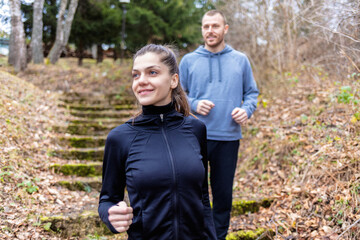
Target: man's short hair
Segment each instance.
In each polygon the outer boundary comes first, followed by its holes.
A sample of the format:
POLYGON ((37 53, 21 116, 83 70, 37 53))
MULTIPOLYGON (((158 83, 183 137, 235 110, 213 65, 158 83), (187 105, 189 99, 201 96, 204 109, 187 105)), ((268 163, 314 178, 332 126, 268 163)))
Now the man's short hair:
POLYGON ((204 17, 207 16, 213 16, 217 14, 220 14, 224 21, 224 25, 228 24, 227 23, 226 17, 225 16, 221 11, 217 10, 209 10, 211 11, 207 11, 203 16, 202 21, 204 17))

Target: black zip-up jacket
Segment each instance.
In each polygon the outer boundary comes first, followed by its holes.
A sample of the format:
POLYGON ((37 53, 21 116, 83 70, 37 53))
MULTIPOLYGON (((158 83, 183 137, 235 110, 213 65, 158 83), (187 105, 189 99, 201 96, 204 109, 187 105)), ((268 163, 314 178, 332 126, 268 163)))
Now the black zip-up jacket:
POLYGON ((98 210, 102 220, 113 233, 118 233, 108 220, 108 209, 123 199, 126 186, 134 216, 132 224, 127 232, 129 240, 216 240, 209 199, 207 179, 206 126, 200 121, 192 117, 185 117, 176 111, 172 103, 162 107, 148 106, 143 106, 143 114, 112 130, 107 137, 104 156, 103 169, 103 181, 98 210))

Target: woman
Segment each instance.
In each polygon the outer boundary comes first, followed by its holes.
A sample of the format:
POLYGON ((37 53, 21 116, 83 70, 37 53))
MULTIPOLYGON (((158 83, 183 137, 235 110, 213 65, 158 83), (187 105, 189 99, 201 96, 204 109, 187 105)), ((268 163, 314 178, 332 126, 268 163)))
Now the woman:
POLYGON ((179 83, 178 68, 175 54, 169 47, 151 44, 139 50, 134 57, 132 74, 133 80, 132 89, 138 101, 142 106, 142 113, 111 131, 107 138, 105 149, 103 168, 103 186, 100 194, 99 215, 111 231, 115 233, 127 231, 129 239, 168 240, 216 239, 209 201, 207 179, 206 128, 203 123, 189 115, 189 108, 184 91, 179 83), (123 200, 125 187, 127 188, 131 207, 127 206, 123 200))

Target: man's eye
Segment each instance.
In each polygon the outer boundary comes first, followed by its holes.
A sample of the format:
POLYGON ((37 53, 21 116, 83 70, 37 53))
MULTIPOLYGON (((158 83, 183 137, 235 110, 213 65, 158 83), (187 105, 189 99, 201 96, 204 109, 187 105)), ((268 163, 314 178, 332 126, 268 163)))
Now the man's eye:
POLYGON ((207 30, 208 28, 209 30, 209 26, 205 26, 207 25, 203 26, 203 29, 207 30))

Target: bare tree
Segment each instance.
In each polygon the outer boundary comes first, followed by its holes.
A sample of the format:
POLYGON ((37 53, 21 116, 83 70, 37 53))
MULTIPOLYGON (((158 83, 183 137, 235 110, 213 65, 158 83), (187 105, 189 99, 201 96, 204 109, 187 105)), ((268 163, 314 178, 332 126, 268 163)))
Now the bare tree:
POLYGON ((11 30, 9 54, 9 60, 8 60, 10 64, 14 65, 15 71, 19 72, 25 69, 27 65, 26 56, 26 50, 25 35, 24 28, 21 17, 21 4, 20 0, 11 0, 9 1, 11 16, 11 30))
POLYGON ((308 49, 301 52, 309 60, 311 55, 311 63, 325 67, 329 71, 342 75, 346 74, 350 71, 360 71, 360 1, 356 0, 345 0, 341 1, 331 0, 319 1, 307 12, 309 13, 302 16, 301 17, 302 22, 307 24, 311 30, 311 34, 309 34, 308 49))
POLYGON ((287 72, 297 71, 302 66, 316 66, 325 68, 329 72, 343 74, 349 71, 360 71, 360 0, 354 0, 252 0, 229 0, 219 2, 217 8, 223 11, 228 19, 230 30, 227 36, 227 42, 235 48, 246 53, 250 58, 257 80, 261 85, 275 73, 282 75, 287 72))
POLYGON ((43 44, 42 40, 43 34, 43 12, 44 0, 35 0, 33 4, 33 27, 32 32, 31 43, 32 59, 35 64, 43 63, 44 57, 42 44, 43 44))
POLYGON ((61 55, 61 54, 64 50, 69 38, 71 29, 72 22, 77 8, 78 2, 78 0, 71 0, 68 10, 67 9, 66 20, 65 18, 66 8, 68 1, 69 0, 61 0, 60 5, 59 16, 57 22, 57 27, 55 43, 54 44, 50 51, 48 58, 49 58, 51 63, 54 64, 57 62, 61 55))

